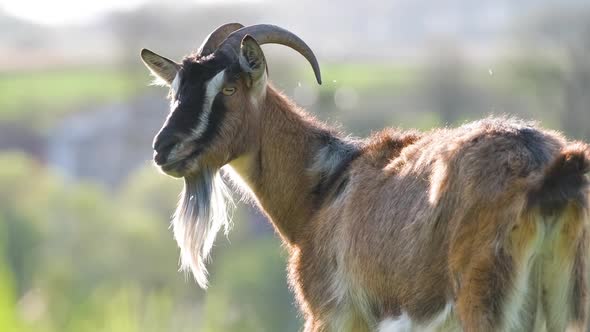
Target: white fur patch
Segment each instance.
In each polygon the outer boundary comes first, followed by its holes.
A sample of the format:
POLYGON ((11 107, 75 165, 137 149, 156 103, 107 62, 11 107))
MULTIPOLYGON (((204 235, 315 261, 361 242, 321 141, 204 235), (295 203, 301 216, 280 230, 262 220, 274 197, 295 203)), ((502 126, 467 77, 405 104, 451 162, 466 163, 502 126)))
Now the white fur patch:
POLYGON ((153 86, 168 87, 169 85, 170 84, 163 79, 158 76, 154 73, 150 71, 151 77, 152 75, 152 80, 149 84, 153 86))
POLYGON ((522 326, 523 322, 528 321, 525 315, 532 314, 536 312, 526 312, 522 310, 530 300, 530 292, 537 292, 530 283, 530 279, 534 263, 535 256, 539 253, 544 241, 545 235, 545 228, 543 222, 537 222, 538 227, 536 236, 534 240, 530 242, 529 246, 525 252, 525 257, 521 259, 526 263, 517 269, 511 292, 504 307, 504 330, 509 331, 517 331, 529 329, 531 327, 522 326))
POLYGON ((369 326, 375 326, 377 322, 373 318, 371 303, 363 289, 349 274, 348 260, 345 253, 349 251, 348 247, 350 244, 342 234, 345 230, 339 226, 334 233, 334 243, 336 263, 337 268, 331 276, 331 296, 327 302, 336 302, 336 307, 329 320, 330 331, 350 331, 354 325, 355 319, 362 318, 369 326))
POLYGON ((196 178, 185 178, 185 186, 177 209, 172 222, 175 238, 181 250, 181 270, 191 270, 197 282, 202 288, 207 288, 207 272, 205 264, 218 231, 223 227, 227 235, 230 227, 230 222, 226 207, 226 202, 231 202, 231 198, 218 170, 203 169, 198 173, 196 178))
POLYGON ((225 69, 217 74, 207 83, 203 107, 199 120, 197 127, 192 130, 192 138, 197 139, 203 135, 207 127, 210 114, 211 114, 213 102, 216 96, 221 90, 223 83, 225 79, 225 69))
POLYGON ((404 312, 400 317, 396 318, 389 318, 384 320, 379 324, 378 328, 378 332, 411 332, 413 327, 412 321, 409 316, 404 312))
POLYGON ((540 261, 542 266, 540 291, 543 296, 544 313, 543 317, 547 325, 547 331, 570 331, 567 326, 570 322, 571 306, 570 302, 572 291, 574 261, 555 253, 556 249, 560 246, 560 242, 564 240, 563 228, 568 227, 567 223, 577 222, 568 218, 567 214, 564 216, 549 217, 543 222, 547 225, 554 225, 552 229, 545 234, 545 240, 542 245, 540 261))
POLYGON ((558 242, 562 240, 562 228, 569 220, 553 216, 546 219, 540 218, 536 219, 537 229, 535 238, 529 245, 522 260, 526 262, 517 272, 513 285, 512 292, 509 296, 504 307, 504 324, 502 331, 545 330, 544 324, 547 324, 547 331, 567 331, 571 311, 569 301, 571 296, 573 261, 555 255, 555 249, 559 246, 558 242), (535 283, 530 283, 531 279, 535 279, 537 283, 534 289, 535 283), (524 323, 533 324, 525 327, 524 323), (536 315, 532 317, 528 315, 536 315))
POLYGON ((174 79, 171 84, 170 88, 172 89, 174 94, 178 93, 178 91, 180 87, 180 77, 179 73, 177 73, 174 79))
POLYGON ((447 331, 454 331, 458 330, 456 325, 449 321, 452 311, 453 306, 452 303, 447 303, 444 308, 429 321, 420 323, 413 321, 406 312, 402 312, 401 316, 394 318, 389 318, 385 319, 379 323, 377 331, 380 332, 409 332, 418 331, 422 332, 447 331))
MULTIPOLYGON (((179 77, 178 71, 172 83, 170 83, 165 80, 161 77, 154 71, 148 66, 148 68, 152 77, 152 82, 151 80, 150 85, 154 86, 169 87, 174 90, 174 87, 173 89, 174 81, 176 81, 179 77)), ((178 88, 178 86, 175 90, 176 92, 178 88)), ((178 83, 176 84, 179 84, 179 80, 178 83)))
POLYGON ((453 304, 449 302, 445 306, 439 313, 428 322, 420 324, 418 328, 422 331, 450 331, 457 330, 457 321, 454 315, 453 308, 453 304))

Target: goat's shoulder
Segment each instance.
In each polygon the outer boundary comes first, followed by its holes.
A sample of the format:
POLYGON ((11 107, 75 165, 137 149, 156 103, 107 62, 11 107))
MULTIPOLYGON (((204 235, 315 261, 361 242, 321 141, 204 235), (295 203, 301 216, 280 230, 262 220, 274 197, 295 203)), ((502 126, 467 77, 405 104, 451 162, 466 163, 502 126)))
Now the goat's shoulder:
POLYGON ((404 131, 393 129, 385 129, 364 140, 341 136, 339 133, 323 131, 318 136, 319 145, 315 150, 311 164, 308 170, 314 184, 312 192, 317 198, 318 206, 328 197, 335 197, 339 195, 349 182, 351 176, 358 173, 371 177, 375 175, 391 160, 397 157, 403 149, 419 139, 422 134, 416 131, 404 131))
POLYGON ((382 168, 392 160, 398 157, 404 149, 410 146, 421 139, 425 134, 415 130, 403 130, 391 128, 387 128, 372 135, 364 142, 362 150, 363 158, 369 165, 379 168, 382 168))

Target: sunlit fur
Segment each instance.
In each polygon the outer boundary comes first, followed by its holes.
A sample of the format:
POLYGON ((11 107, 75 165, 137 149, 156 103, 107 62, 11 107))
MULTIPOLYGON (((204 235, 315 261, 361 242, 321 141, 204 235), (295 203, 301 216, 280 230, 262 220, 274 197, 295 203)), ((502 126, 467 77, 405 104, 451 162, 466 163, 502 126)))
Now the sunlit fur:
MULTIPOLYGON (((199 286, 207 288, 207 270, 205 264, 214 241, 219 230, 223 228, 226 233, 230 228, 230 220, 227 208, 234 205, 228 192, 225 182, 221 174, 229 174, 233 172, 229 165, 223 167, 232 156, 238 154, 243 148, 240 143, 246 142, 245 136, 249 133, 239 129, 247 123, 243 117, 249 112, 254 112, 248 103, 241 102, 247 96, 244 89, 239 89, 235 96, 227 98, 227 105, 234 115, 227 118, 217 135, 218 137, 200 157, 187 164, 188 174, 185 178, 185 186, 173 219, 173 225, 175 237, 181 250, 181 268, 192 272, 199 286)), ((203 114, 210 114, 212 100, 220 91, 224 82, 225 75, 222 70, 208 82, 203 114)), ((189 140, 197 138, 201 133, 193 131, 189 140)), ((208 116, 203 116, 198 123, 207 123, 208 116)), ((238 177, 234 177, 233 182, 237 183, 240 181, 238 177)))
MULTIPOLYGON (((201 286, 206 286, 205 261, 217 231, 228 226, 219 169, 228 164, 235 178, 273 224, 289 254, 288 279, 304 317, 306 332, 359 332, 399 330, 488 332, 499 331, 581 331, 588 321, 588 265, 590 214, 590 196, 587 174, 590 170, 590 148, 585 143, 568 141, 561 133, 540 128, 537 124, 504 117, 484 119, 455 128, 434 129, 428 132, 385 129, 364 140, 353 140, 309 115, 266 81, 266 74, 246 72, 223 76, 223 84, 237 88, 233 95, 216 94, 225 114, 216 135, 182 171, 187 184, 174 220, 174 232, 182 252, 182 266, 190 269, 201 286)), ((263 72, 265 68, 260 50, 255 61, 263 72)))
MULTIPOLYGON (((364 141, 347 139, 306 114, 270 86, 261 105, 252 140, 245 142, 251 147, 231 164, 274 224, 290 252, 290 280, 307 320, 306 331, 372 331, 379 327, 386 331, 392 327, 409 326, 411 331, 453 331, 538 330, 561 322, 565 316, 569 327, 582 326, 587 319, 587 297, 584 289, 553 301, 548 295, 536 299, 529 294, 545 289, 544 294, 554 294, 556 287, 567 290, 586 279, 567 266, 557 269, 555 262, 578 262, 578 271, 586 266, 588 214, 588 195, 581 186, 579 195, 559 197, 560 188, 547 187, 548 194, 556 189, 557 200, 571 200, 580 204, 572 218, 566 209, 558 219, 576 229, 566 236, 555 226, 544 236, 543 225, 552 222, 536 209, 531 195, 542 187, 544 179, 552 177, 548 170, 562 158, 589 158, 587 145, 567 142, 559 133, 539 130, 535 124, 507 118, 490 118, 453 129, 440 129, 425 133, 387 129, 364 141), (526 275, 537 277, 556 269, 571 275, 570 279, 539 286, 530 282, 526 275), (550 236, 557 236, 585 250, 564 248, 559 259, 547 260, 544 247, 557 248, 550 236), (570 303, 556 308, 551 302, 570 303), (570 311, 571 305, 580 308, 577 314, 570 311), (493 302, 500 308, 485 307, 493 302), (524 275, 513 279, 512 272, 524 275), (537 317, 531 324, 529 317, 537 317)), ((569 187, 567 170, 562 183, 569 187)))
POLYGON ((226 208, 228 203, 231 204, 231 197, 228 192, 219 170, 204 169, 194 175, 185 177, 184 187, 179 204, 173 218, 173 225, 174 235, 181 250, 181 268, 192 272, 198 284, 203 288, 207 288, 207 271, 205 264, 218 231, 223 228, 226 234, 230 228, 230 222, 226 208))

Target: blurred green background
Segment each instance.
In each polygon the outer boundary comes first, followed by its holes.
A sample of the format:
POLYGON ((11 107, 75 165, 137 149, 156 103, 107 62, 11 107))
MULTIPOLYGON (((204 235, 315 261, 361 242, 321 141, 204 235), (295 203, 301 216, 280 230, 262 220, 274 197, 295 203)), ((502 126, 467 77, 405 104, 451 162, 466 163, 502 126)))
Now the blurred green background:
POLYGON ((196 49, 208 32, 223 23, 237 21, 244 24, 271 23, 286 27, 301 36, 314 49, 319 59, 325 84, 317 86, 305 60, 285 47, 264 45, 272 82, 313 114, 360 137, 386 126, 427 129, 437 126, 452 126, 492 114, 506 114, 539 121, 543 126, 564 131, 569 137, 590 141, 590 2, 586 0, 535 1, 481 0, 428 1, 424 0, 258 1, 118 1, 28 0, 12 1, 0 0, 0 331, 76 332, 81 331, 299 331, 302 325, 285 279, 286 254, 272 228, 257 209, 240 204, 234 215, 234 228, 227 239, 220 235, 213 251, 209 291, 201 291, 188 275, 178 272, 178 251, 168 225, 182 184, 158 173, 151 163, 151 141, 168 111, 165 89, 149 86, 150 78, 137 56, 143 46, 175 59, 196 49))

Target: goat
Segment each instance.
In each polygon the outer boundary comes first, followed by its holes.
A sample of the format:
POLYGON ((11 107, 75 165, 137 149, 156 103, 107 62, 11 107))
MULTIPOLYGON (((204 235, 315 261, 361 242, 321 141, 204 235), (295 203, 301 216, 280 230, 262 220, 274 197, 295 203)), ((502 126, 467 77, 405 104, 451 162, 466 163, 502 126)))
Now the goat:
POLYGON ((267 64, 260 45, 274 42, 295 49, 309 61, 319 84, 321 79, 318 63, 311 49, 296 35, 277 26, 229 24, 221 26, 208 36, 198 51, 178 63, 145 49, 140 54, 149 71, 170 88, 171 111, 153 143, 155 164, 167 175, 184 179, 185 187, 173 221, 174 235, 181 250, 181 267, 191 270, 200 286, 207 287, 205 263, 217 231, 228 228, 222 167, 267 215, 289 251, 289 280, 306 321, 304 331, 492 331, 583 330, 588 320, 588 240, 590 148, 585 143, 569 141, 558 132, 541 129, 535 124, 507 117, 491 117, 455 128, 434 129, 428 132, 384 130, 363 141, 350 139, 304 112, 267 81, 267 64))

